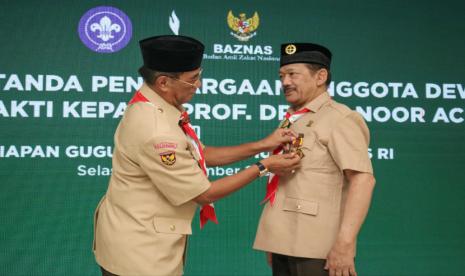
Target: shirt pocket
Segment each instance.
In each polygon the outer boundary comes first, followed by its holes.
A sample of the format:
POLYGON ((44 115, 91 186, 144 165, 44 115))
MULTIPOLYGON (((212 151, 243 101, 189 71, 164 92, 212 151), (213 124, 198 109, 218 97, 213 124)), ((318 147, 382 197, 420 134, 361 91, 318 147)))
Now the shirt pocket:
POLYGON ((315 216, 317 216, 318 212, 318 206, 319 206, 318 202, 301 199, 296 198, 286 197, 284 202, 283 209, 285 211, 300 213, 315 216))
POLYGON ((153 222, 154 228, 157 233, 172 234, 192 235, 191 223, 191 220, 182 219, 176 218, 158 217, 154 217, 153 222))

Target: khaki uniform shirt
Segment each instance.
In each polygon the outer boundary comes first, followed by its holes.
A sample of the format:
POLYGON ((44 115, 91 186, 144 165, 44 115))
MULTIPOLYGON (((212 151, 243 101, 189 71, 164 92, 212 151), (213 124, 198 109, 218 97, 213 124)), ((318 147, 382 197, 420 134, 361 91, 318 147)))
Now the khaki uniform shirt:
POLYGON ((372 173, 372 166, 368 155, 369 131, 362 117, 356 112, 343 105, 331 100, 329 94, 324 93, 306 105, 311 111, 303 116, 290 127, 295 132, 304 134, 303 149, 304 156, 301 162, 301 167, 295 173, 285 177, 280 177, 278 189, 274 205, 270 206, 269 201, 265 206, 260 220, 254 244, 255 249, 291 256, 325 259, 335 241, 343 214, 348 183, 345 183, 343 170, 348 169, 361 172, 372 173))
POLYGON ((145 84, 139 90, 150 102, 138 102, 128 106, 119 124, 114 137, 113 169, 107 192, 99 204, 95 213, 94 232, 94 251, 97 263, 114 274, 123 275, 181 275, 183 271, 183 258, 186 242, 186 236, 192 233, 191 224, 197 205, 192 199, 209 189, 210 184, 197 162, 199 157, 178 123, 181 112, 165 101, 145 84))

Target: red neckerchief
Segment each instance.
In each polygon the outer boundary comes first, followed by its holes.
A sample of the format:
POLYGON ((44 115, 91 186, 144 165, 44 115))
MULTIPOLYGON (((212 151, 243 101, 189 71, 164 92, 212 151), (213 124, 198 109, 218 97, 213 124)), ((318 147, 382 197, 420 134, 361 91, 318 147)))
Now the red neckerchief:
MULTIPOLYGON (((198 160, 198 164, 206 176, 207 175, 205 158, 203 151, 202 146, 197 136, 190 123, 189 115, 184 111, 181 115, 180 119, 179 124, 184 132, 190 140, 196 151, 200 155, 200 160, 198 160)), ((202 229, 209 219, 217 224, 218 224, 217 218, 215 213, 214 206, 211 202, 210 204, 206 204, 201 207, 200 214, 200 226, 202 229)))
POLYGON ((149 102, 149 100, 144 96, 143 95, 140 91, 136 91, 136 92, 133 97, 129 102, 128 105, 129 105, 139 102, 149 102))
MULTIPOLYGON (((279 176, 272 173, 270 173, 267 184, 266 189, 266 194, 264 198, 261 203, 263 203, 269 200, 271 206, 273 205, 278 187, 279 180, 279 176)), ((307 108, 304 108, 292 114, 286 111, 285 118, 281 123, 279 128, 288 128, 305 114, 311 110, 307 108)), ((272 154, 274 155, 278 154, 282 154, 283 150, 283 146, 279 146, 273 150, 272 154)))

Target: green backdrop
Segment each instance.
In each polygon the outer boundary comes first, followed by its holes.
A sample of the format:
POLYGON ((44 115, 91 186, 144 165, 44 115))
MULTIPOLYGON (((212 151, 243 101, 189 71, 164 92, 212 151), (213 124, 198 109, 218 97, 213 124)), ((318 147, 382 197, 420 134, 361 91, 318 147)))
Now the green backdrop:
MULTIPOLYGON (((465 179, 465 90, 465 1, 186 1, 49 1, 1 0, 0 15, 0 275, 99 275, 91 249, 93 211, 108 184, 107 171, 111 166, 110 152, 119 115, 105 110, 122 108, 131 97, 141 59, 137 41, 148 36, 174 33, 168 21, 178 22, 179 33, 195 37, 204 42, 206 49, 202 87, 191 103, 193 123, 201 128, 201 139, 207 145, 230 145, 258 139, 272 131, 280 120, 270 112, 286 104, 278 87, 279 44, 290 41, 322 43, 334 51, 331 92, 335 99, 363 113, 371 130, 371 152, 377 183, 370 213, 359 236, 357 263, 358 275, 465 275, 465 217, 464 213, 465 179), (132 22, 132 36, 126 47, 112 53, 98 53, 86 47, 78 35, 79 21, 87 11, 99 6, 111 6, 123 11, 132 22), (242 12, 249 19, 256 11, 260 24, 247 41, 239 41, 226 23, 229 10, 236 18, 242 12), (98 81, 107 81, 113 85, 98 86, 98 81), (82 148, 82 153, 75 154, 75 148, 82 148), (96 150, 88 156, 89 147, 96 150)), ((265 182, 261 179, 216 204, 219 225, 209 224, 200 232, 197 217, 193 221, 194 232, 189 244, 186 275, 271 275, 262 253, 251 249, 261 208, 259 203, 264 195, 265 182)), ((252 158, 226 168, 241 168, 258 160, 252 158)), ((210 178, 214 180, 225 173, 218 169, 210 178)))

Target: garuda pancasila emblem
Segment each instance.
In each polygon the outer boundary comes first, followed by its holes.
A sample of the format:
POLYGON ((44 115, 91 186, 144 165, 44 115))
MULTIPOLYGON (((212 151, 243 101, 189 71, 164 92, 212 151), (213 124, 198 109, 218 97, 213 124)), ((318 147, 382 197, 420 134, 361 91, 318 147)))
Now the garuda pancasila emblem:
POLYGON ((245 13, 240 13, 238 18, 234 16, 231 10, 230 10, 227 17, 227 22, 229 27, 233 32, 230 33, 240 41, 247 41, 251 38, 257 34, 254 31, 259 27, 259 17, 256 11, 252 17, 247 19, 245 13))

